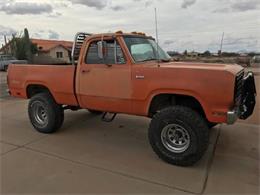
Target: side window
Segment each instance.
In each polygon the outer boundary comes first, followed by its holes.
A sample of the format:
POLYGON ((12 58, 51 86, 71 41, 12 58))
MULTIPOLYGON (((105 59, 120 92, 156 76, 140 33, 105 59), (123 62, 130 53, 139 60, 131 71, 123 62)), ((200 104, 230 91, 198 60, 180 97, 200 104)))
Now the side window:
POLYGON ((92 42, 89 47, 87 53, 86 58, 85 60, 86 64, 103 64, 103 60, 98 57, 98 54, 97 41, 93 42, 92 42))
POLYGON ((98 55, 97 41, 91 43, 88 50, 85 61, 88 64, 105 64, 103 63, 112 64, 124 64, 126 63, 123 52, 118 42, 114 40, 107 40, 106 42, 107 48, 106 46, 107 52, 107 56, 105 60, 99 58, 98 55))

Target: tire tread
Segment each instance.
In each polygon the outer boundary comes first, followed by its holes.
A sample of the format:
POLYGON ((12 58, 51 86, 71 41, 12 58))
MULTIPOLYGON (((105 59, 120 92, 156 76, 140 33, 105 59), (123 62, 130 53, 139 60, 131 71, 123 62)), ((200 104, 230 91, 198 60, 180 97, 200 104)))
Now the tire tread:
POLYGON ((179 106, 172 106, 174 107, 169 107, 162 110, 155 114, 150 124, 148 134, 149 141, 154 151, 158 156, 158 157, 167 162, 171 164, 182 166, 189 166, 194 164, 195 163, 202 157, 206 150, 208 146, 209 142, 209 131, 206 123, 202 116, 201 117, 198 113, 191 109, 187 107, 179 106), (158 148, 158 141, 155 137, 155 132, 159 130, 158 129, 159 124, 164 118, 170 116, 185 116, 185 121, 190 121, 190 124, 195 132, 196 136, 199 138, 197 152, 188 156, 182 155, 175 155, 174 157, 170 154, 164 151, 161 151, 159 146, 158 148))
POLYGON ((28 113, 32 124, 36 130, 42 133, 48 133, 46 134, 52 133, 59 129, 62 125, 64 120, 64 112, 61 106, 62 105, 58 105, 53 98, 49 93, 43 92, 44 93, 39 93, 35 95, 30 99, 28 107, 28 113), (34 123, 31 114, 30 106, 35 100, 42 101, 46 104, 47 109, 51 109, 48 113, 50 114, 49 119, 50 122, 49 123, 46 127, 42 128, 37 127, 34 123))

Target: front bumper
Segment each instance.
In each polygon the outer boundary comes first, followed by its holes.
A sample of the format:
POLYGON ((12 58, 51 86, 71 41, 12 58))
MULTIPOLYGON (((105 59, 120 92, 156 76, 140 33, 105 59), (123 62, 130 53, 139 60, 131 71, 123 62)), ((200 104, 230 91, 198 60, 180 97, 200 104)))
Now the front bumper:
POLYGON ((256 101, 255 98, 257 94, 256 95, 256 90, 254 76, 252 72, 248 72, 246 76, 243 79, 243 85, 241 97, 241 103, 236 108, 232 110, 227 112, 227 124, 233 124, 238 118, 244 120, 246 119, 253 114, 254 109, 256 101))
POLYGON ((227 124, 234 124, 237 120, 239 116, 238 117, 238 112, 235 110, 231 110, 233 111, 228 111, 227 114, 227 124))

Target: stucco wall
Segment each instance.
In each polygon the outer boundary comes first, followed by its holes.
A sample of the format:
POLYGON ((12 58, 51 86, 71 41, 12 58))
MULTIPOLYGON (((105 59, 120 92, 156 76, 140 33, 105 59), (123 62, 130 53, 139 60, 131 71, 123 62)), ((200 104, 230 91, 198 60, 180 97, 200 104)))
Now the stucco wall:
POLYGON ((70 63, 69 53, 68 50, 67 50, 63 47, 60 46, 56 47, 50 50, 49 55, 53 58, 57 58, 57 54, 55 53, 58 52, 62 52, 63 54, 63 58, 58 58, 59 59, 67 63, 70 63))
POLYGON ((48 52, 43 52, 39 51, 34 57, 34 63, 47 64, 54 64, 71 63, 69 55, 69 51, 65 49, 65 48, 61 46, 56 46, 58 47, 53 48, 48 52), (63 53, 63 57, 61 58, 57 58, 57 56, 56 52, 61 52, 63 53))

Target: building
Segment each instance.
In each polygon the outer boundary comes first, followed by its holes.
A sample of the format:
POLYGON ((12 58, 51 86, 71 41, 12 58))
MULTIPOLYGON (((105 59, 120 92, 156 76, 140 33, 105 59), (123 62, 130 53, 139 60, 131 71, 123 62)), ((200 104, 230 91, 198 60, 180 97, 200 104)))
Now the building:
MULTIPOLYGON (((71 63, 71 53, 73 45, 73 42, 69 41, 52 40, 36 39, 31 39, 31 42, 36 45, 38 50, 36 54, 33 57, 33 63, 36 64, 64 64, 71 63)), ((4 45, 0 48, 0 53, 13 55, 14 51, 12 48, 12 40, 10 40, 4 45)))
POLYGON ((192 57, 198 57, 199 55, 199 53, 194 51, 190 52, 189 53, 188 51, 187 56, 192 57))
POLYGON ((34 59, 34 63, 53 64, 67 63, 71 63, 71 52, 73 44, 73 42, 67 41, 52 40, 36 39, 31 39, 32 43, 36 45, 37 45, 38 51, 36 55, 35 53, 34 59))

